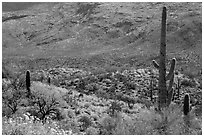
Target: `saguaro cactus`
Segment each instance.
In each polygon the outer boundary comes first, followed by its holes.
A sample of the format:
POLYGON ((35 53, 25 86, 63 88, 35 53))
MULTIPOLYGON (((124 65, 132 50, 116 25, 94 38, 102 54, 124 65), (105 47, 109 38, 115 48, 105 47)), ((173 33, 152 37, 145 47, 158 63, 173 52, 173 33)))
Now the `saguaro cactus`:
POLYGON ((189 94, 186 94, 184 98, 184 100, 183 111, 184 115, 188 115, 188 114, 190 110, 190 98, 189 94))
POLYGON ((190 114, 189 116, 190 108, 190 98, 189 94, 186 94, 184 97, 183 111, 184 115, 183 120, 184 118, 185 128, 186 126, 185 131, 188 132, 189 132, 190 122, 191 124, 190 119, 190 114))
POLYGON ((167 106, 171 103, 171 99, 173 95, 173 87, 172 89, 174 78, 174 72, 176 60, 175 58, 172 59, 171 64, 170 70, 167 76, 166 73, 166 64, 165 66, 166 58, 166 20, 167 16, 166 11, 166 7, 163 7, 162 17, 162 21, 161 25, 162 25, 161 29, 160 54, 160 60, 159 64, 154 60, 153 59, 153 64, 155 68, 159 69, 159 83, 158 87, 159 91, 158 94, 158 101, 159 109, 163 108, 167 106), (169 80, 170 80, 168 88, 167 89, 166 81, 169 80))
POLYGON ((50 76, 49 76, 47 81, 49 85, 51 84, 51 80, 50 76))
POLYGON ((31 84, 30 79, 30 72, 31 71, 27 70, 26 75, 26 88, 28 93, 27 96, 30 96, 31 93, 30 88, 31 84))

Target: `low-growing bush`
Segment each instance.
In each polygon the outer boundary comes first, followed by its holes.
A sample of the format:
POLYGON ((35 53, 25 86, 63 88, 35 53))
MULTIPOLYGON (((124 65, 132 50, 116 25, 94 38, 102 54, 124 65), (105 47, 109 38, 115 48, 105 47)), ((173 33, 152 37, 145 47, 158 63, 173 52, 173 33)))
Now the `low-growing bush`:
POLYGON ((77 97, 72 95, 71 95, 67 92, 68 93, 64 93, 66 94, 62 96, 63 100, 66 101, 67 105, 70 107, 78 108, 76 107, 80 106, 78 104, 77 97))
POLYGON ((81 122, 80 128, 82 128, 80 130, 84 131, 93 124, 92 123, 92 122, 90 118, 86 115, 82 115, 79 119, 78 121, 81 122))
POLYGON ((95 93, 99 88, 99 87, 96 83, 92 83, 87 85, 86 86, 86 91, 87 89, 89 93, 95 93))
POLYGON ((98 135, 99 133, 99 129, 92 127, 90 127, 86 129, 86 135, 98 135))
POLYGON ((111 102, 110 106, 107 111, 107 112, 110 116, 114 116, 114 115, 122 110, 121 104, 119 103, 120 102, 115 101, 111 102))
POLYGON ((197 85, 194 80, 188 79, 184 79, 181 81, 181 85, 188 87, 195 87, 197 85))

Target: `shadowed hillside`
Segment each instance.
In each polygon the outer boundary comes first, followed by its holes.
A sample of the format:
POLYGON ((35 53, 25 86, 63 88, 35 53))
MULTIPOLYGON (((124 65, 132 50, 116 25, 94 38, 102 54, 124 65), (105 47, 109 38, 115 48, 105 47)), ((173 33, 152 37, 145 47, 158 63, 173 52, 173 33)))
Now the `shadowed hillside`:
POLYGON ((31 7, 36 4, 40 4, 40 2, 2 2, 2 11, 4 12, 13 11, 24 10, 30 7, 31 7))

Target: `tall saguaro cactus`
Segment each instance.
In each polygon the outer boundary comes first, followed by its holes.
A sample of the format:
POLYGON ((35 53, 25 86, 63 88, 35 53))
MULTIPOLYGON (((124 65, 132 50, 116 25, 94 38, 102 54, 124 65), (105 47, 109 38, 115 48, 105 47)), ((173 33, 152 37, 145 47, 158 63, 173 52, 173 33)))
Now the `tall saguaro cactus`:
POLYGON ((27 96, 29 97, 31 94, 30 88, 31 84, 30 79, 30 72, 31 71, 27 70, 26 75, 26 88, 28 93, 27 96))
POLYGON ((165 63, 166 59, 166 7, 163 8, 162 17, 162 22, 161 26, 162 24, 161 33, 160 54, 159 71, 159 104, 161 108, 162 106, 162 105, 166 103, 166 92, 165 94, 166 90, 166 67, 165 63))
POLYGON ((174 80, 174 72, 176 60, 175 58, 172 59, 171 64, 170 70, 167 76, 166 73, 166 64, 165 66, 166 60, 166 17, 167 19, 166 7, 163 7, 162 18, 161 27, 161 31, 160 56, 160 60, 159 64, 154 60, 153 59, 153 64, 155 68, 159 69, 159 81, 158 90, 159 88, 158 96, 158 100, 159 110, 162 110, 160 109, 166 107, 171 103, 171 99, 173 95, 173 88, 172 88, 174 80), (169 80, 170 80, 168 88, 167 89, 166 81, 169 80))

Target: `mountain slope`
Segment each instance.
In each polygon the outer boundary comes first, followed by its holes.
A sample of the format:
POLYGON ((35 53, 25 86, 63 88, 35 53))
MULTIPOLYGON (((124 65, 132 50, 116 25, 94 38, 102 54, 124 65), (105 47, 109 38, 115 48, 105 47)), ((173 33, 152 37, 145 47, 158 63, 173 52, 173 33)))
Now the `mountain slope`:
MULTIPOLYGON (((3 40, 2 44, 3 48, 3 59, 10 58, 15 60, 21 58, 25 58, 25 60, 34 60, 40 58, 44 58, 48 60, 51 58, 64 58, 58 60, 69 60, 74 57, 77 60, 66 65, 79 64, 86 65, 88 66, 96 64, 96 62, 104 60, 104 63, 101 63, 102 67, 105 64, 120 66, 126 65, 131 66, 149 66, 152 59, 156 59, 158 56, 160 42, 161 14, 161 10, 163 6, 166 6, 168 10, 167 31, 167 51, 168 57, 177 57, 179 62, 177 69, 180 69, 190 64, 198 68, 196 74, 201 70, 201 62, 202 54, 201 50, 202 26, 202 22, 201 3, 123 3, 117 2, 119 3, 45 3, 33 6, 27 10, 12 12, 3 12, 3 31, 3 40), (91 64, 84 64, 84 62, 88 62, 91 64)), ((63 64, 67 62, 62 62, 63 64)))

